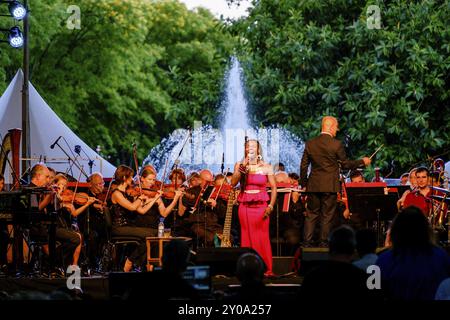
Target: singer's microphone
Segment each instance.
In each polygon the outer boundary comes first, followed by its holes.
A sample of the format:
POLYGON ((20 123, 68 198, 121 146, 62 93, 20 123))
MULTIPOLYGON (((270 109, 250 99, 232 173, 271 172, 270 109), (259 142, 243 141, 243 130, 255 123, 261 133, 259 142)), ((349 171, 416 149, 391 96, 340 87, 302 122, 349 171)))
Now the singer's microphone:
POLYGON ((54 149, 55 145, 57 144, 59 140, 62 136, 59 136, 56 140, 50 147, 52 149, 54 149))

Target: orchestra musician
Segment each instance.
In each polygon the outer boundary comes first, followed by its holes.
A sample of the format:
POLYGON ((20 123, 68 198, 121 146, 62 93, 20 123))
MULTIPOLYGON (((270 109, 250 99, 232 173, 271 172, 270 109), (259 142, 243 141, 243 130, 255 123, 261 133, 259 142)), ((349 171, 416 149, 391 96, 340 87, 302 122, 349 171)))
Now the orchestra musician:
POLYGON ((94 172, 86 179, 89 184, 87 196, 97 199, 81 214, 77 218, 78 227, 86 242, 86 255, 89 268, 93 270, 98 266, 101 251, 106 239, 106 230, 103 210, 103 206, 106 205, 104 197, 106 196, 105 184, 103 176, 100 172, 94 172))
POLYGON ((242 161, 235 164, 232 180, 232 186, 236 185, 240 181, 241 191, 238 197, 239 207, 238 212, 241 229, 241 247, 252 247, 261 257, 266 265, 266 276, 273 276, 272 267, 272 252, 269 231, 270 220, 269 217, 273 210, 277 197, 277 189, 272 166, 263 161, 261 147, 259 141, 251 139, 246 141, 244 147, 245 155, 242 161), (272 192, 270 198, 266 189, 268 181, 272 192))
POLYGON ((85 210, 93 203, 95 202, 95 198, 91 197, 88 198, 85 204, 77 208, 75 208, 73 201, 73 195, 64 196, 69 178, 62 174, 57 174, 54 179, 53 183, 56 188, 56 196, 52 202, 52 204, 57 212, 56 227, 56 240, 60 241, 64 250, 63 252, 67 255, 72 252, 72 265, 77 266, 81 250, 82 242, 82 234, 71 229, 72 221, 72 217, 76 217, 85 210))
POLYGON ((134 171, 126 165, 121 165, 115 170, 114 179, 117 187, 112 191, 111 198, 112 232, 112 236, 132 237, 140 239, 139 244, 136 248, 126 260, 123 269, 124 272, 130 272, 135 264, 140 265, 145 258, 146 252, 146 237, 157 236, 156 230, 149 228, 137 227, 134 223, 136 214, 145 214, 155 202, 155 198, 147 202, 148 197, 141 195, 134 200, 132 196, 128 195, 126 191, 128 187, 132 186, 134 171))
POLYGON ((400 211, 403 208, 405 199, 407 195, 417 187, 417 185, 416 172, 418 168, 414 168, 409 172, 408 179, 408 184, 410 185, 410 189, 405 191, 397 202, 397 207, 400 211))
POLYGON ((170 204, 166 207, 161 197, 165 193, 156 188, 156 175, 151 169, 146 169, 142 171, 140 178, 141 180, 141 186, 143 190, 143 193, 152 199, 156 199, 155 205, 150 208, 146 213, 142 215, 138 215, 136 219, 136 226, 141 227, 151 228, 157 230, 158 225, 160 217, 166 218, 172 211, 175 207, 178 201, 182 194, 182 191, 179 189, 174 191, 173 197, 171 200, 170 204))
POLYGON ((307 202, 307 213, 305 223, 305 241, 304 246, 312 246, 314 233, 317 224, 320 219, 320 239, 319 246, 328 247, 328 238, 332 225, 335 220, 337 201, 337 194, 340 189, 340 184, 339 179, 340 169, 354 169, 360 166, 367 166, 371 163, 371 159, 367 157, 357 160, 348 160, 343 145, 339 140, 335 139, 338 128, 338 120, 331 116, 325 116, 322 120, 321 131, 320 135, 306 142, 301 162, 300 174, 301 184, 306 190, 308 195, 307 202), (310 164, 311 168, 310 174, 308 174, 310 164))
POLYGON ((417 186, 415 189, 407 194, 403 203, 403 208, 406 208, 410 206, 415 206, 419 208, 426 217, 428 217, 433 209, 432 201, 430 197, 432 193, 432 191, 428 184, 429 182, 429 170, 425 167, 420 167, 415 171, 415 175, 417 186))
POLYGON ((206 190, 208 186, 212 185, 214 177, 211 171, 206 169, 200 171, 199 175, 200 185, 187 189, 186 192, 189 195, 194 195, 193 200, 180 202, 179 215, 183 217, 182 221, 182 230, 187 234, 196 238, 196 244, 201 245, 205 247, 212 246, 214 242, 214 238, 215 234, 221 232, 222 228, 218 223, 218 219, 216 213, 213 209, 217 205, 217 201, 213 199, 203 199, 203 194, 206 190), (191 213, 192 209, 195 212, 191 213))

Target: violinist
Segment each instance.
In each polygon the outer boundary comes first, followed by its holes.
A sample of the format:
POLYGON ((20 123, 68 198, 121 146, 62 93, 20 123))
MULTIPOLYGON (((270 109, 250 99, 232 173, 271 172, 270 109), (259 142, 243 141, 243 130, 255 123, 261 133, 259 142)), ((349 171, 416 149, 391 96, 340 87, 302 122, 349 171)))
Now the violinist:
POLYGON ((216 206, 216 201, 213 199, 204 200, 203 196, 208 186, 212 185, 214 177, 210 170, 205 169, 199 172, 200 181, 200 185, 187 190, 195 194, 195 201, 193 209, 195 209, 194 214, 189 214, 189 209, 182 204, 180 206, 179 214, 182 216, 187 215, 185 219, 183 219, 184 230, 189 230, 190 234, 196 238, 196 242, 199 246, 202 242, 204 247, 211 246, 213 243, 215 234, 221 232, 221 228, 217 221, 217 217, 212 208, 216 206), (199 189, 199 193, 198 191, 193 189, 199 189))
POLYGON ((160 196, 164 193, 156 188, 156 174, 152 170, 146 169, 141 173, 140 180, 141 178, 141 186, 145 195, 146 193, 152 199, 156 199, 155 205, 150 208, 144 215, 138 215, 136 219, 136 226, 141 227, 146 227, 151 228, 156 230, 157 229, 160 217, 166 218, 171 212, 174 208, 182 194, 182 190, 175 190, 173 198, 170 204, 166 207, 160 196))
POLYGON ((191 188, 195 187, 200 186, 201 182, 201 180, 200 176, 198 172, 193 172, 189 175, 188 184, 189 188, 191 188))
POLYGON ((88 259, 88 265, 90 269, 94 269, 98 266, 101 249, 106 239, 106 231, 103 210, 104 203, 103 198, 106 192, 105 183, 102 174, 98 172, 93 172, 87 179, 89 186, 87 196, 97 199, 77 218, 79 228, 86 241, 86 255, 88 259))
POLYGON ((54 206, 57 212, 56 240, 62 243, 65 254, 72 253, 72 265, 78 265, 79 256, 81 251, 82 237, 81 233, 71 230, 72 218, 77 216, 85 210, 90 205, 95 202, 95 198, 90 197, 86 200, 85 204, 77 208, 74 205, 74 200, 75 196, 73 193, 66 189, 68 181, 67 177, 62 174, 57 174, 53 182, 56 189, 56 196, 54 199, 54 206))
POLYGON ((231 190, 231 185, 227 183, 224 174, 217 174, 214 179, 214 189, 211 195, 212 200, 216 200, 216 205, 214 209, 216 213, 218 219, 218 223, 223 227, 227 209, 227 203, 228 195, 231 190))
POLYGON ((132 185, 134 172, 129 166, 121 165, 115 170, 114 179, 117 186, 112 192, 111 196, 112 234, 113 236, 140 238, 139 244, 136 248, 126 260, 123 268, 124 272, 130 272, 134 264, 140 265, 144 260, 146 252, 146 237, 155 236, 157 235, 156 229, 139 227, 135 226, 135 220, 136 214, 145 214, 153 205, 157 199, 153 199, 149 202, 147 196, 141 195, 135 199, 126 193, 127 188, 132 185))

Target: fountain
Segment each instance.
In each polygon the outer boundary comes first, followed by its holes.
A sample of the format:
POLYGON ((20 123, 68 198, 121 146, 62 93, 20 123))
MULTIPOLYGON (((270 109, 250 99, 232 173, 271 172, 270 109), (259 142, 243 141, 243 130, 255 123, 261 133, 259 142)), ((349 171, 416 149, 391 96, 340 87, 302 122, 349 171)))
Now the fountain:
POLYGON ((243 72, 238 60, 234 56, 231 60, 230 67, 225 76, 225 94, 221 105, 223 124, 222 128, 218 129, 208 125, 203 125, 200 120, 195 122, 192 130, 180 129, 175 130, 169 137, 163 139, 160 144, 152 149, 144 160, 143 165, 152 164, 159 173, 158 178, 162 179, 163 169, 168 158, 168 171, 173 167, 177 157, 180 165, 187 173, 201 169, 208 168, 215 174, 221 172, 223 166, 225 172, 228 168, 232 171, 234 167, 234 163, 242 159, 244 152, 244 145, 245 137, 258 139, 262 147, 264 160, 272 164, 282 162, 286 166, 286 171, 299 173, 299 166, 300 158, 303 152, 304 145, 300 139, 285 129, 277 125, 267 128, 254 128, 250 125, 247 110, 247 104, 243 82, 243 72))

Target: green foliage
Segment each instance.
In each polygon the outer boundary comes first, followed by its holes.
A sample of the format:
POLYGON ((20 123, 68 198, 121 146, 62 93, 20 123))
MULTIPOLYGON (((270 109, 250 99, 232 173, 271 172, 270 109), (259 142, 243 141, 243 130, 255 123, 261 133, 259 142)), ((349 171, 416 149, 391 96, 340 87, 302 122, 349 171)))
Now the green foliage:
POLYGON ((370 155, 382 142, 386 146, 377 154, 376 165, 382 167, 396 160, 396 176, 429 156, 442 153, 450 149, 449 112, 450 28, 450 6, 448 1, 361 1, 335 0, 327 1, 305 0, 261 0, 253 1, 254 7, 249 17, 239 21, 232 27, 234 34, 240 36, 239 51, 245 67, 253 112, 262 126, 276 122, 284 124, 304 139, 317 135, 321 117, 327 113, 339 117, 341 129, 351 137, 348 153, 353 156, 370 155), (368 5, 379 4, 381 11, 381 29, 368 29, 366 22, 368 5))
MULTIPOLYGON (((185 6, 176 1, 104 0, 80 0, 75 3, 81 9, 81 29, 67 29, 67 21, 72 13, 65 12, 74 1, 54 0, 36 0, 31 2, 30 53, 31 81, 52 108, 83 140, 94 148, 99 145, 113 163, 129 163, 133 141, 138 143, 138 155, 141 160, 164 137, 177 128, 192 125, 194 120, 212 123, 218 103, 224 71, 233 47, 233 39, 222 24, 206 10, 188 11, 185 6)), ((4 48, 1 53, 0 84, 3 90, 21 65, 22 54, 18 51, 4 48)))

